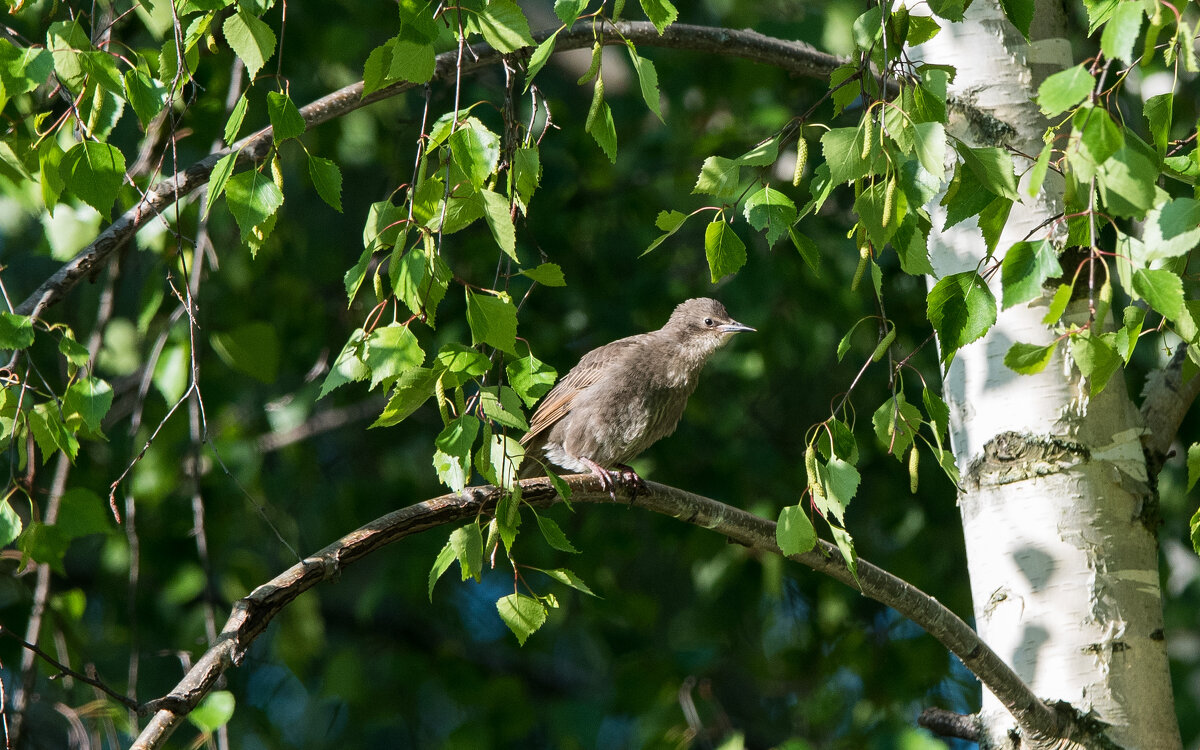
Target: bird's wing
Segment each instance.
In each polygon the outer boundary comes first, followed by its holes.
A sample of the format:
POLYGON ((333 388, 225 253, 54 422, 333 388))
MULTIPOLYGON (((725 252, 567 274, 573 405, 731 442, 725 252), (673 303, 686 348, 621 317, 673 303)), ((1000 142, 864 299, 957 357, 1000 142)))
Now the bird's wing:
POLYGON ((623 355, 637 345, 638 336, 631 336, 610 343, 589 352, 582 357, 578 364, 567 373, 542 400, 530 421, 530 429, 521 439, 521 444, 528 444, 538 435, 552 426, 569 413, 578 394, 599 380, 606 371, 616 366, 623 355))

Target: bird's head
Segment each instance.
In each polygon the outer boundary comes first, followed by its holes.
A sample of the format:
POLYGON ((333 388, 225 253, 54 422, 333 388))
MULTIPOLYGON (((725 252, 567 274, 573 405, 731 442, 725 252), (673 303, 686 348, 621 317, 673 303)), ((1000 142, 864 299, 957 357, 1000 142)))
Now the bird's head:
POLYGON ((662 330, 663 333, 678 341, 689 349, 706 356, 727 342, 732 335, 739 332, 756 330, 734 320, 720 302, 710 298, 694 298, 679 304, 662 330))

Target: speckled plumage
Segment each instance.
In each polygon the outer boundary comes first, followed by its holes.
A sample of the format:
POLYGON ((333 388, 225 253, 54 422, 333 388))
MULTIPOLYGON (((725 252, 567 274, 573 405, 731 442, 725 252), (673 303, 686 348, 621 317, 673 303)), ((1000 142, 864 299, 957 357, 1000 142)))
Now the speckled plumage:
POLYGON ((530 431, 521 439, 527 454, 520 473, 523 478, 545 474, 544 464, 557 473, 594 472, 611 491, 612 481, 606 470, 623 467, 652 444, 675 431, 689 397, 697 385, 699 373, 710 356, 738 331, 754 331, 732 319, 721 303, 706 297, 680 303, 662 329, 617 340, 587 353, 545 397, 532 417, 530 431))

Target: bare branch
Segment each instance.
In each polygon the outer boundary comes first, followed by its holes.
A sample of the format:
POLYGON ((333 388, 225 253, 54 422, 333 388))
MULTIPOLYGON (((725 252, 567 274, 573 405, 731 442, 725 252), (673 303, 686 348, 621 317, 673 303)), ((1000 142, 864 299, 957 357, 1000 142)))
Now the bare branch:
POLYGON ((978 715, 964 715, 934 707, 930 707, 923 710, 917 721, 919 725, 942 737, 952 737, 978 743, 981 739, 981 733, 978 715))
MULTIPOLYGON (((38 317, 71 290, 79 280, 94 273, 113 253, 131 239, 141 227, 158 217, 164 210, 208 182, 215 163, 231 152, 239 152, 235 168, 240 170, 267 157, 274 136, 269 126, 225 149, 215 152, 148 189, 142 199, 108 226, 96 239, 60 268, 16 308, 18 313, 38 317)), ((666 47, 736 57, 781 68, 799 76, 824 77, 844 61, 799 42, 775 39, 753 31, 673 24, 661 36, 649 22, 621 22, 604 26, 604 44, 621 44, 625 38, 639 45, 666 47)), ((300 111, 309 129, 372 103, 393 97, 418 86, 404 81, 363 96, 363 83, 357 82, 307 104, 300 111)), ((478 44, 456 66, 457 50, 439 54, 433 80, 451 80, 458 71, 465 74, 499 63, 504 56, 486 44, 478 44)), ((592 26, 579 23, 575 28, 560 32, 554 46, 558 52, 591 46, 595 40, 592 26)), ((553 32, 541 32, 534 37, 539 43, 553 32)))
MULTIPOLYGON (((306 558, 238 601, 217 640, 169 694, 142 707, 156 712, 132 747, 138 750, 158 749, 181 720, 212 688, 225 670, 240 663, 254 639, 266 629, 271 619, 299 595, 381 547, 421 531, 474 518, 492 511, 502 492, 494 487, 474 487, 403 508, 371 522, 306 558)), ((1033 743, 1060 735, 1056 717, 966 623, 927 593, 860 558, 857 564, 862 593, 892 607, 926 630, 956 655, 1007 706, 1033 743)), ((717 532, 738 543, 771 553, 781 554, 775 540, 775 523, 740 509, 668 486, 648 481, 646 490, 638 492, 636 506, 717 532)), ((790 558, 858 589, 837 548, 821 541, 815 550, 790 558)), ((572 501, 577 505, 614 502, 593 475, 580 475, 566 478, 573 490, 572 501)), ((522 499, 537 508, 549 507, 560 500, 549 481, 543 478, 523 481, 522 499)), ((626 488, 616 502, 629 501, 626 488)))
POLYGON ((1166 459, 1185 415, 1200 393, 1200 376, 1193 376, 1189 381, 1183 382, 1182 368, 1187 359, 1187 345, 1180 345, 1171 360, 1164 368, 1149 375, 1142 393, 1143 399, 1141 410, 1142 420, 1145 430, 1142 440, 1151 477, 1157 475, 1166 459))

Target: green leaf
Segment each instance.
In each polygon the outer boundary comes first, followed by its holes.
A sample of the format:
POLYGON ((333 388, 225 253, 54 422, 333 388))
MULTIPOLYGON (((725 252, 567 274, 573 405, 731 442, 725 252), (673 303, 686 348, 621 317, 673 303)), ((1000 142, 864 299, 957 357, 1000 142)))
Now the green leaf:
POLYGON ((604 90, 603 79, 597 79, 593 93, 593 99, 586 120, 586 131, 591 134, 611 162, 615 163, 617 150, 617 137, 611 111, 603 96, 604 90))
MULTIPOLYGON (((524 92, 527 92, 533 80, 553 54, 556 41, 559 31, 557 30, 537 46, 531 56, 527 65, 524 92)), ((556 3, 556 12, 559 7, 556 3)), ((578 4, 583 5, 582 0, 578 4)))
POLYGON ((872 422, 876 436, 885 449, 898 460, 904 461, 908 450, 913 442, 922 422, 921 413, 915 405, 908 403, 902 393, 898 393, 881 405, 872 416, 872 422))
POLYGON ((434 466, 440 480, 456 493, 462 491, 470 477, 471 469, 471 451, 480 429, 480 420, 471 414, 464 414, 452 421, 435 439, 435 453, 433 459, 434 466))
POLYGON ((676 7, 668 0, 639 0, 641 6, 648 19, 652 22, 661 37, 665 29, 675 21, 678 15, 676 7))
POLYGON ((865 133, 863 128, 832 128, 821 137, 822 151, 830 171, 831 181, 835 184, 844 184, 872 174, 881 174, 887 166, 882 152, 877 148, 871 148, 866 159, 862 157, 865 133))
POLYGON ((554 7, 554 11, 557 16, 564 25, 570 28, 588 3, 588 0, 555 0, 554 7))
POLYGON ((726 276, 737 272, 746 262, 747 257, 745 245, 729 225, 719 216, 707 226, 705 233, 705 248, 712 282, 715 283, 726 276))
POLYGON ((925 387, 922 394, 922 399, 934 433, 935 439, 939 445, 949 429, 950 409, 941 397, 925 387))
POLYGON ((958 151, 965 165, 986 189, 998 196, 1018 202, 1017 183, 1010 154, 1003 149, 995 147, 972 148, 960 144, 958 151))
POLYGON ((0 547, 6 546, 12 543, 21 533, 23 529, 23 525, 20 517, 12 507, 9 502, 5 501, 0 502, 0 547))
POLYGON ((836 358, 840 362, 850 347, 853 335, 861 325, 873 319, 871 318, 860 318, 843 336, 840 340, 836 348, 836 358))
POLYGON ((305 132, 306 126, 305 120, 289 96, 283 93, 271 91, 267 95, 267 106, 269 118, 272 125, 274 142, 278 143, 291 138, 296 138, 305 132))
POLYGON ((0 312, 0 349, 11 350, 18 350, 30 347, 34 341, 34 331, 32 317, 6 312, 0 312))
POLYGON ((765 186, 745 200, 744 214, 748 222, 754 229, 765 232, 768 245, 773 246, 790 228, 797 218, 797 210, 792 200, 780 191, 765 186))
POLYGON ((708 194, 720 199, 732 199, 737 197, 739 193, 740 175, 740 161, 717 156, 709 156, 704 161, 696 183, 693 188, 692 194, 708 194))
POLYGON ((937 282, 927 296, 927 316, 938 335, 943 347, 943 361, 947 361, 956 350, 982 337, 995 322, 997 313, 995 298, 984 280, 974 270, 946 276, 937 282))
POLYGON ((738 157, 736 161, 740 164, 746 166, 764 167, 773 165, 778 159, 781 134, 776 135, 761 142, 745 153, 738 157))
POLYGON ((1155 189, 1159 170, 1146 156, 1127 145, 1113 154, 1100 168, 1098 173, 1101 196, 1108 211, 1120 217, 1141 218, 1154 205, 1156 194, 1155 189))
POLYGON ((1034 0, 1000 0, 1001 7, 1011 23, 1017 28, 1027 40, 1030 35, 1030 28, 1034 13, 1034 0))
POLYGON ((536 145, 520 148, 514 150, 512 170, 511 174, 513 187, 516 193, 515 201, 522 212, 527 212, 527 207, 531 200, 536 189, 540 184, 542 173, 538 149, 536 145))
POLYGON ((497 168, 500 156, 499 137, 476 118, 470 116, 465 123, 451 134, 447 141, 451 151, 453 161, 469 179, 475 190, 481 190, 497 168))
POLYGON ((1187 450, 1187 490, 1190 491, 1196 484, 1198 479, 1200 479, 1200 443, 1192 443, 1187 450))
POLYGON ((517 310, 507 295, 500 297, 484 293, 477 293, 468 288, 466 292, 467 308, 467 319, 472 335, 472 344, 477 345, 481 343, 487 344, 503 351, 515 355, 515 340, 517 324, 517 310))
POLYGON ((50 403, 39 403, 32 410, 26 411, 29 427, 42 454, 43 465, 60 450, 73 462, 78 452, 78 440, 64 424, 56 408, 50 403))
POLYGON ((1142 239, 1145 251, 1134 263, 1146 264, 1156 260, 1185 255, 1195 248, 1200 241, 1200 201, 1184 197, 1178 197, 1169 200, 1149 212, 1143 225, 1142 239))
POLYGON ((482 564, 483 542, 481 529, 477 521, 465 525, 453 531, 449 538, 449 544, 453 549, 460 568, 462 582, 472 578, 478 583, 482 577, 482 564))
POLYGON ((1133 291, 1167 319, 1176 319, 1181 315, 1184 300, 1182 280, 1178 274, 1166 269, 1137 269, 1133 275, 1133 291))
POLYGON ((1047 325, 1053 325, 1060 319, 1066 308, 1072 296, 1073 288, 1071 284, 1060 284, 1055 292, 1048 309, 1047 313, 1042 322, 1047 325))
POLYGON ((589 595, 595 597, 597 596, 586 584, 579 576, 572 571, 565 569, 558 569, 542 570, 534 568, 556 581, 589 595))
POLYGON ((834 455, 826 464, 817 464, 820 477, 820 489, 813 487, 813 500, 822 513, 835 519, 839 524, 844 526, 844 517, 846 509, 856 493, 861 479, 860 475, 853 465, 834 455))
POLYGON ((514 260, 518 260, 515 247, 515 228, 512 220, 509 201, 503 196, 493 191, 484 189, 479 194, 483 201, 485 220, 496 242, 502 251, 514 260))
MULTIPOLYGON (((1143 114, 1147 121, 1154 145, 1160 155, 1165 155, 1170 138, 1173 114, 1174 93, 1165 93, 1153 96, 1146 100, 1143 106, 1143 114)), ((1137 5, 1132 2, 1128 5, 1137 5)))
POLYGON ((308 157, 308 164, 309 174, 318 194, 326 203, 337 211, 342 212, 341 194, 342 190, 342 174, 336 163, 329 159, 312 155, 306 152, 308 157))
MULTIPOLYGON (((90 354, 87 347, 75 340, 69 329, 59 342, 59 351, 73 368, 77 368, 86 366, 90 358, 90 354)), ((9 348, 1 345, 0 348, 9 348)))
POLYGON ((478 29, 488 43, 497 50, 504 53, 510 53, 527 46, 535 46, 528 22, 521 10, 512 0, 489 0, 488 4, 477 14, 472 16, 472 26, 478 29))
POLYGON ((231 111, 223 131, 223 138, 225 143, 231 146, 235 141, 243 123, 248 107, 248 98, 245 92, 239 98, 231 111))
POLYGON ((224 192, 228 181, 234 170, 239 152, 231 152, 220 159, 213 168, 210 178, 202 216, 207 218, 213 204, 224 192))
POLYGON ((425 353, 421 348, 409 327, 400 323, 393 323, 387 326, 377 328, 366 337, 364 362, 371 370, 370 388, 373 389, 382 382, 391 382, 405 373, 421 366, 425 358, 425 353))
POLYGON ((490 360, 481 353, 476 350, 461 344, 451 343, 442 346, 435 359, 435 369, 445 388, 455 388, 487 372, 491 366, 490 360))
POLYGON ((198 706, 187 714, 188 720, 202 732, 211 734, 227 724, 234 714, 236 701, 233 693, 227 690, 216 690, 205 696, 198 706))
POLYGON ((1145 13, 1142 3, 1129 0, 1118 4, 1112 16, 1107 23, 1101 37, 1101 49, 1108 58, 1119 59, 1130 65, 1134 62, 1133 49, 1138 38, 1145 13))
POLYGON ((1089 97, 1096 85, 1096 80, 1082 63, 1047 77, 1038 88, 1037 102, 1042 112, 1049 117, 1053 117, 1076 106, 1089 97))
POLYGON ((218 332, 211 335, 210 342, 215 352, 227 365, 265 383, 274 383, 277 377, 280 354, 280 345, 275 326, 265 322, 251 322, 242 325, 229 332, 218 332))
POLYGON ((648 108, 661 122, 665 122, 661 111, 660 94, 657 73, 652 61, 638 55, 633 45, 629 43, 626 47, 635 71, 638 77, 641 94, 648 108))
POLYGON ((135 112, 144 129, 161 112, 167 101, 167 91, 165 85, 160 81, 137 69, 130 69, 124 73, 123 78, 126 95, 135 112))
POLYGON ((1104 108, 1089 106, 1079 107, 1072 119, 1073 133, 1067 153, 1070 166, 1074 167, 1081 180, 1090 180, 1100 166, 1124 145, 1124 134, 1104 108))
POLYGON ((916 153, 922 167, 939 182, 944 179, 945 165, 946 136, 943 124, 939 122, 916 123, 913 127, 916 153))
POLYGON ((547 262, 543 263, 532 269, 523 269, 520 273, 536 282, 545 286, 556 287, 561 287, 566 286, 565 279, 561 267, 556 264, 547 262))
POLYGON ((531 407, 551 389, 557 377, 556 370, 530 354, 510 360, 507 365, 506 371, 510 384, 527 407, 531 407))
POLYGON ((484 446, 477 455, 475 466, 486 481, 514 492, 519 492, 517 468, 523 459, 524 449, 517 440, 505 435, 492 435, 489 427, 485 425, 485 435, 484 446))
POLYGON ((352 333, 343 349, 335 360, 322 385, 318 398, 322 398, 336 388, 346 383, 364 380, 370 375, 370 369, 363 360, 364 350, 363 344, 365 336, 363 329, 357 329, 352 333))
POLYGON ((900 260, 901 268, 905 273, 916 276, 931 275, 935 272, 929 260, 928 245, 928 238, 931 228, 931 222, 923 210, 908 212, 892 237, 891 242, 900 260))
POLYGON ((64 415, 68 420, 77 415, 91 432, 99 432, 102 420, 109 410, 113 401, 113 391, 111 386, 103 380, 95 377, 88 377, 75 382, 67 389, 62 406, 64 415))
POLYGON ((225 190, 226 202, 240 229, 242 239, 244 242, 254 229, 272 217, 283 203, 283 194, 269 176, 253 169, 230 177, 225 190))
POLYGON ((551 547, 556 550, 573 554, 578 554, 579 550, 574 547, 556 522, 550 518, 536 513, 537 522, 542 536, 551 547))
POLYGON ((1122 359, 1114 347, 1115 334, 1110 333, 1096 336, 1089 330, 1085 330, 1071 338, 1071 354, 1082 375, 1090 381, 1090 392, 1092 396, 1098 394, 1121 365, 1122 359))
POLYGON ((67 187, 106 218, 110 217, 113 206, 125 177, 126 163, 122 152, 113 145, 91 141, 84 141, 74 145, 62 156, 59 172, 67 187))
POLYGON ((447 291, 453 273, 432 245, 432 238, 427 238, 425 246, 412 248, 403 253, 398 247, 393 254, 388 273, 393 281, 393 293, 402 300, 412 313, 419 316, 431 327, 435 326, 437 309, 447 291))
POLYGON ((1007 309, 1012 306, 1041 296, 1043 292, 1043 285, 1048 279, 1062 275, 1062 270, 1053 247, 1050 243, 1044 240, 1034 242, 1022 241, 1015 244, 1006 252, 1001 266, 1002 308, 1007 309))
POLYGON ((830 529, 832 535, 838 548, 841 553, 849 571, 856 582, 858 582, 857 569, 857 558, 856 553, 851 535, 846 530, 832 525, 830 529))
POLYGON ((813 272, 816 277, 820 278, 820 252, 815 242, 808 237, 793 228, 789 228, 789 237, 805 262, 813 272))
POLYGON ((690 216, 678 211, 672 210, 670 211, 660 211, 656 219, 656 226, 665 232, 657 238, 643 251, 642 255, 646 255, 655 249, 676 232, 690 216))
POLYGON ((243 10, 239 9, 237 13, 230 15, 225 21, 222 28, 226 40, 235 53, 245 65, 248 77, 252 80, 274 52, 276 41, 275 35, 266 23, 243 10))
POLYGON ((1058 341, 1042 345, 1016 342, 1010 347, 1004 358, 1004 364, 1015 372, 1026 375, 1042 372, 1050 361, 1057 347, 1058 341))
POLYGON ((1029 197, 1036 197, 1041 190, 1047 173, 1049 168, 1049 163, 1053 150, 1053 142, 1045 144, 1041 151, 1038 158, 1030 172, 1030 177, 1027 184, 1026 193, 1029 197))
POLYGON ((432 603, 433 590, 437 581, 449 568, 456 558, 454 548, 448 540, 439 552, 429 573, 427 586, 429 599, 432 603))
POLYGON ((501 425, 525 431, 530 428, 524 416, 521 406, 521 400, 513 389, 507 386, 489 386, 480 389, 479 398, 481 407, 485 415, 490 419, 501 425))
POLYGON ((497 610, 502 620, 516 636, 522 646, 529 636, 538 630, 545 622, 547 615, 545 607, 537 600, 528 596, 514 593, 497 600, 497 610))
POLYGON ((1189 523, 1190 527, 1190 538, 1195 552, 1200 556, 1200 508, 1192 516, 1189 523))
POLYGON ((780 513, 776 529, 776 541, 783 553, 789 556, 801 554, 809 551, 815 547, 817 540, 817 534, 804 509, 798 505, 785 507, 780 513))

